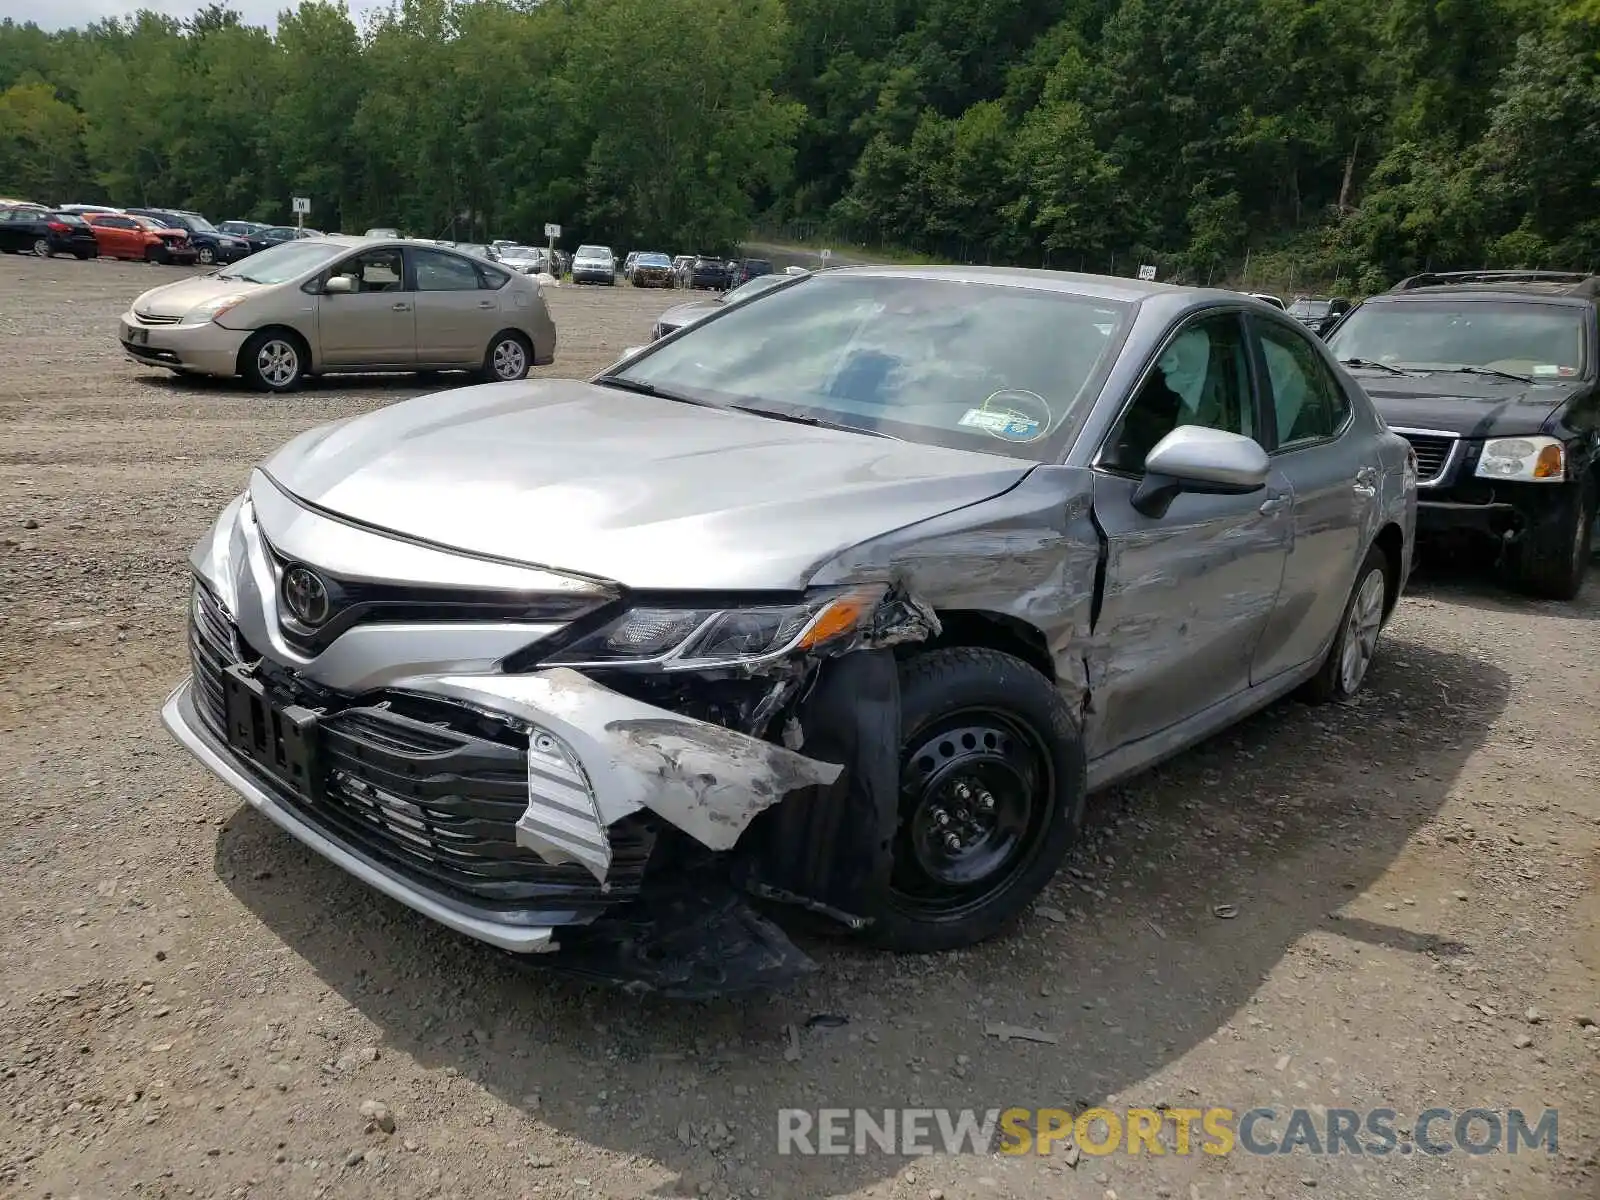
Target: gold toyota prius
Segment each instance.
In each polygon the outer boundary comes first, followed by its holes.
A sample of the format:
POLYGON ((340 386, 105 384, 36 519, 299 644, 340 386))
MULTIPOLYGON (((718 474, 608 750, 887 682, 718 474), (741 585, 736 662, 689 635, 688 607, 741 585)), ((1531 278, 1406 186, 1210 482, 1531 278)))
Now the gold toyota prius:
POLYGON ((146 291, 120 319, 119 338, 133 360, 187 374, 240 377, 257 390, 284 392, 296 387, 309 375, 346 372, 471 369, 487 382, 518 380, 554 359, 556 335, 538 280, 447 249, 400 240, 328 236, 282 243, 219 270, 146 291))

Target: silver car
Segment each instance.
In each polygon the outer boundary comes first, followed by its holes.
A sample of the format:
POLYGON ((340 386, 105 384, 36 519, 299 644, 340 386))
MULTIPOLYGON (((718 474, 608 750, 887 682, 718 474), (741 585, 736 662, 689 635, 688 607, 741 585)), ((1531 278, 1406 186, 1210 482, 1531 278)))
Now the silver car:
POLYGON ((782 274, 770 274, 755 277, 738 286, 711 298, 687 302, 670 307, 660 315, 652 329, 651 340, 656 340, 714 314, 731 305, 736 305, 752 299, 779 284, 787 282, 790 277, 782 274))
POLYGON ((553 362, 556 337, 539 282, 454 250, 404 241, 335 236, 293 241, 257 253, 221 270, 152 289, 139 296, 119 321, 119 339, 127 355, 137 362, 185 373, 241 377, 256 389, 280 392, 298 387, 308 375, 365 371, 473 369, 486 381, 522 380, 531 366, 553 362))
POLYGON ((191 678, 170 696, 162 716, 177 740, 266 817, 359 879, 454 930, 552 965, 683 996, 784 983, 812 964, 748 899, 808 910, 879 946, 910 952, 965 946, 1004 930, 1035 900, 1078 835, 1087 793, 1142 771, 1292 691, 1332 701, 1358 692, 1410 570, 1416 506, 1415 460, 1317 338, 1284 314, 1239 294, 1035 270, 848 268, 804 277, 647 347, 588 382, 549 380, 432 395, 306 432, 269 457, 192 553, 191 678))

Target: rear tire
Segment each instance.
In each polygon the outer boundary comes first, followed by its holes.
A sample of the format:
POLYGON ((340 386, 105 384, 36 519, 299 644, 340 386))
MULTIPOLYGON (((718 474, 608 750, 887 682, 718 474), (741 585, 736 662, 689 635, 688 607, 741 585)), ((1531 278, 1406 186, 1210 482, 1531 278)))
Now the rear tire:
POLYGON ((1379 546, 1370 547, 1356 576, 1356 580, 1341 616, 1337 634, 1319 671, 1303 688, 1303 697, 1314 704, 1348 700, 1360 690, 1376 654, 1377 643, 1384 623, 1389 596, 1394 594, 1393 565, 1379 546))
POLYGON ((32 247, 33 253, 38 257, 46 259, 52 257, 53 253, 47 239, 43 238, 38 238, 33 241, 32 247))
POLYGON ((1559 518, 1535 528, 1527 537, 1512 546, 1508 564, 1510 581, 1515 588, 1534 596, 1563 601, 1574 600, 1581 590, 1590 564, 1596 503, 1596 481, 1592 473, 1568 487, 1570 495, 1559 518))
POLYGON ((972 945, 1006 930, 1027 910, 1055 873, 1081 828, 1086 792, 1085 762, 1078 730, 1066 701, 1052 682, 1018 658, 985 648, 951 647, 920 655, 901 666, 900 820, 891 847, 893 862, 885 894, 864 914, 873 918, 863 937, 875 945, 902 952, 936 952, 972 945))
POLYGON ((247 341, 240 354, 240 372, 249 387, 257 391, 283 393, 295 390, 302 385, 309 362, 309 353, 303 341, 289 330, 269 329, 259 332, 247 341))
POLYGON ((502 331, 492 339, 486 351, 483 364, 476 374, 480 382, 515 382, 526 378, 533 363, 533 350, 528 340, 523 334, 513 331, 502 331))

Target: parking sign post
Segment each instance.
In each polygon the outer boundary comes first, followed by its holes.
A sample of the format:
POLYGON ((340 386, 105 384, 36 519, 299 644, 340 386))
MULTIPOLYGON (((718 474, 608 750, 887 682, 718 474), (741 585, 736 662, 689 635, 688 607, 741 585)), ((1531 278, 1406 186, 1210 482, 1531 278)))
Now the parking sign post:
POLYGON ((298 229, 304 229, 304 218, 310 211, 310 197, 292 197, 292 210, 295 215, 298 229))
POLYGON ((561 225, 554 223, 545 223, 544 230, 547 240, 547 268, 551 274, 559 277, 559 272, 555 270, 554 243, 561 235, 561 225))

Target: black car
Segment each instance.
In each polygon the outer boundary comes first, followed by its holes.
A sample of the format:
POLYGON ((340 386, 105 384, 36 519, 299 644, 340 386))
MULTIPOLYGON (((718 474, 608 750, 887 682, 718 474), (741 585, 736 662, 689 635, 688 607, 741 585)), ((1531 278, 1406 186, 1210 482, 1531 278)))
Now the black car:
POLYGON ((706 288, 722 291, 730 287, 730 274, 727 263, 718 257, 707 255, 696 255, 685 271, 687 285, 691 288, 706 288))
POLYGON ((774 267, 770 261, 757 259, 743 259, 734 261, 731 267, 728 287, 735 287, 757 277, 774 273, 774 267))
POLYGON ((1301 296, 1296 298, 1285 308, 1289 314, 1319 336, 1326 336, 1340 317, 1350 310, 1352 304, 1348 299, 1339 297, 1317 297, 1301 296))
POLYGON ((232 263, 252 253, 250 242, 247 237, 230 234, 212 225, 205 217, 187 210, 146 208, 128 208, 127 213, 151 217, 171 227, 185 230, 201 264, 232 263))
POLYGON ((1577 595, 1589 566, 1600 476, 1600 320, 1596 320, 1600 277, 1553 271, 1475 271, 1416 275, 1353 308, 1328 335, 1329 347, 1365 388, 1392 429, 1410 441, 1418 464, 1418 544, 1456 543, 1493 557, 1519 589, 1549 598, 1570 599, 1577 595))
POLYGON ((222 233, 239 238, 249 239, 270 226, 262 222, 239 220, 227 220, 218 224, 217 229, 222 233))
POLYGON ((70 253, 82 260, 98 257, 99 249, 93 230, 78 214, 20 206, 0 211, 0 250, 9 253, 29 252, 45 258, 58 253, 70 253))

